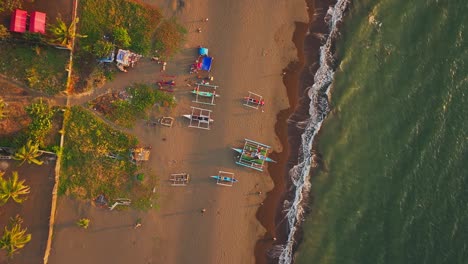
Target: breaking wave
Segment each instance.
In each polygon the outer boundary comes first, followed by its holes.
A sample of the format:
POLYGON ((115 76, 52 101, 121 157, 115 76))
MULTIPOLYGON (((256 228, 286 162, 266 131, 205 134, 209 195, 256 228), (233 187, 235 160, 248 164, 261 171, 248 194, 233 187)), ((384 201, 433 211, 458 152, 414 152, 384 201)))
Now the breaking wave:
POLYGON ((348 6, 350 0, 338 0, 336 4, 328 9, 325 20, 329 27, 330 32, 325 40, 325 44, 320 47, 320 65, 314 77, 314 85, 308 88, 308 95, 311 100, 309 113, 310 117, 307 121, 304 132, 301 137, 301 145, 298 162, 289 172, 294 193, 294 199, 285 203, 287 212, 285 218, 287 219, 289 231, 287 240, 284 245, 279 245, 276 250, 281 249, 279 256, 279 264, 289 264, 293 262, 294 256, 294 247, 296 243, 295 239, 298 231, 304 218, 304 207, 308 197, 311 185, 309 180, 311 167, 315 165, 315 155, 312 149, 315 137, 321 127, 323 121, 329 112, 328 94, 333 80, 335 64, 332 46, 339 34, 338 26, 342 21, 344 13, 348 6))

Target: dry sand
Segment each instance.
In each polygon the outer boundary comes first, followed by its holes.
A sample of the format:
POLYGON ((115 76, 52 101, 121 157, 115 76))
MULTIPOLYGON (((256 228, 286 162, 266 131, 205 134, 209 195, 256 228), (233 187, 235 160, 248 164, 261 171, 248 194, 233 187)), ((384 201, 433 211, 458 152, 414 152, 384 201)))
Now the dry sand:
MULTIPOLYGON (((137 136, 143 145, 151 145, 153 149, 151 159, 145 166, 161 177, 157 187, 159 209, 145 213, 133 211, 128 212, 104 211, 67 198, 60 198, 52 252, 48 263, 235 263, 255 263, 254 247, 257 240, 263 238, 265 230, 254 216, 266 193, 273 188, 271 180, 266 171, 262 173, 235 165, 234 160, 235 155, 229 147, 241 147, 245 138, 256 140, 272 146, 277 152, 282 148, 274 132, 277 111, 289 107, 285 88, 282 83, 282 69, 291 61, 296 59, 296 51, 291 40, 295 21, 307 21, 305 2, 301 0, 247 0, 145 1, 163 8, 166 17, 175 15, 189 31, 186 47, 177 57, 168 62, 167 74, 177 75, 178 89, 175 93, 179 104, 171 113, 177 119, 173 128, 149 128, 140 123, 130 132, 137 136), (220 85, 217 105, 205 107, 213 110, 214 123, 210 131, 187 128, 187 122, 179 116, 189 113, 192 99, 189 88, 182 81, 187 78, 189 66, 196 57, 196 49, 198 45, 206 46, 214 60, 211 74, 215 77, 214 85, 220 85), (266 101, 265 112, 248 109, 242 106, 241 100, 249 90, 263 95, 266 101), (218 169, 233 172, 240 181, 233 188, 218 186, 208 177, 217 174, 218 169), (169 173, 188 172, 193 178, 187 187, 171 187, 167 181, 169 173), (80 230, 74 224, 80 216, 92 219, 89 230, 80 230), (142 226, 137 229, 132 228, 137 218, 142 218, 142 226), (203 208, 208 210, 203 214, 199 211, 203 208), (205 18, 209 18, 209 22, 201 22, 205 18), (201 34, 195 31, 201 27, 201 34)), ((126 74, 121 74, 106 88, 118 86, 122 87, 134 81, 153 82, 160 79, 159 66, 147 58, 126 74)))

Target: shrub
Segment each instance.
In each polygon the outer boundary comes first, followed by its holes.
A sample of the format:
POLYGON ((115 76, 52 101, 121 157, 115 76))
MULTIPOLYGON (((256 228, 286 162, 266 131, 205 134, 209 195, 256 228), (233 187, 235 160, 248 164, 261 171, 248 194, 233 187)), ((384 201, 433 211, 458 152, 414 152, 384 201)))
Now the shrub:
POLYGON ((167 58, 172 56, 181 49, 185 41, 185 37, 187 32, 185 28, 184 28, 174 19, 170 19, 162 22, 156 33, 156 41, 154 45, 155 49, 160 49, 163 51, 163 55, 167 58))
POLYGON ((92 52, 96 57, 100 58, 107 57, 114 49, 114 44, 108 41, 103 40, 99 40, 93 44, 92 52))
POLYGON ((129 47, 131 43, 131 39, 126 29, 122 27, 116 27, 115 29, 114 27, 113 35, 115 42, 117 45, 123 48, 127 48, 129 47))
POLYGON ((0 24, 0 40, 4 40, 10 37, 10 34, 8 30, 5 26, 0 24))

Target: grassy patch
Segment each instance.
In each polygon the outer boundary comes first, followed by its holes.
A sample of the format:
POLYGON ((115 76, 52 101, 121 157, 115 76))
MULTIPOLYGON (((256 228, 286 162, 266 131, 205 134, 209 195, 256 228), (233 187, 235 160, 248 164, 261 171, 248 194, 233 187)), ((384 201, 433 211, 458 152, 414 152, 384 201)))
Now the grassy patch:
POLYGON ((80 40, 80 45, 86 49, 90 49, 96 41, 101 40, 106 36, 111 36, 116 28, 125 29, 128 33, 131 43, 128 49, 147 56, 150 52, 152 47, 152 37, 162 18, 161 13, 155 9, 135 2, 124 0, 82 0, 80 3, 79 17, 80 16, 79 30, 81 34, 89 36, 80 40))
POLYGON ((172 19, 166 20, 162 22, 156 32, 155 39, 155 44, 154 48, 157 50, 161 50, 161 57, 166 58, 170 58, 179 51, 182 47, 186 39, 187 30, 181 25, 173 18, 172 19))
POLYGON ((29 46, 29 44, 5 42, 0 42, 0 56, 2 59, 0 63, 0 72, 15 79, 25 83, 31 88, 45 93, 51 95, 65 90, 67 74, 65 70, 68 61, 69 55, 68 51, 60 50, 46 46, 29 46))
POLYGON ((88 110, 75 106, 66 113, 66 123, 65 144, 63 152, 62 169, 59 190, 59 194, 68 194, 83 199, 92 199, 101 194, 106 195, 110 200, 118 198, 131 198, 137 208, 146 209, 151 203, 152 187, 155 182, 154 177, 149 173, 142 182, 136 179, 138 167, 129 160, 129 150, 137 144, 137 140, 132 136, 115 130, 97 118, 88 110), (114 159, 106 156, 111 153, 119 158, 114 159))
POLYGON ((111 101, 97 100, 91 103, 91 107, 98 109, 105 109, 105 111, 101 111, 107 118, 118 125, 131 128, 137 119, 141 119, 145 117, 147 112, 153 105, 157 104, 161 106, 171 107, 176 104, 173 96, 167 93, 158 90, 146 84, 135 84, 132 86, 127 88, 123 95, 113 97, 111 101))

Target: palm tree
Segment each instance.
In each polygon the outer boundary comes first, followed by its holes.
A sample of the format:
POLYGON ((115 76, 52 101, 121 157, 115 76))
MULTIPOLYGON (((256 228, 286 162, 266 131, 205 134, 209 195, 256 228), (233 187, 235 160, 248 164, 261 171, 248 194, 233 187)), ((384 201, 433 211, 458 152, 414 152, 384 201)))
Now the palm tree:
POLYGON ((22 197, 30 192, 30 187, 24 184, 25 180, 18 180, 18 172, 13 172, 12 177, 7 180, 2 177, 3 173, 0 174, 0 206, 6 204, 11 197, 14 201, 18 203, 22 203, 27 197, 22 197))
POLYGON ((18 215, 14 218, 12 218, 9 227, 5 227, 3 236, 0 239, 0 248, 6 250, 8 255, 10 257, 18 250, 24 247, 32 238, 31 234, 26 234, 27 228, 22 229, 21 225, 23 221, 18 215))
POLYGON ((0 120, 1 120, 7 117, 7 114, 8 112, 6 108, 7 108, 7 105, 1 97, 0 99, 0 120))
POLYGON ((52 35, 53 37, 52 42, 57 43, 61 45, 69 47, 70 45, 71 40, 75 38, 84 38, 88 36, 84 35, 81 35, 76 33, 76 26, 79 21, 78 17, 73 20, 68 27, 63 21, 62 21, 60 17, 57 17, 57 23, 53 25, 50 26, 48 30, 52 35))
POLYGON ((20 167, 26 160, 29 164, 33 163, 38 165, 42 165, 44 161, 39 161, 37 158, 42 155, 43 152, 39 149, 39 144, 35 143, 33 144, 31 140, 28 140, 27 144, 19 149, 15 154, 13 158, 16 160, 21 160, 20 167))

